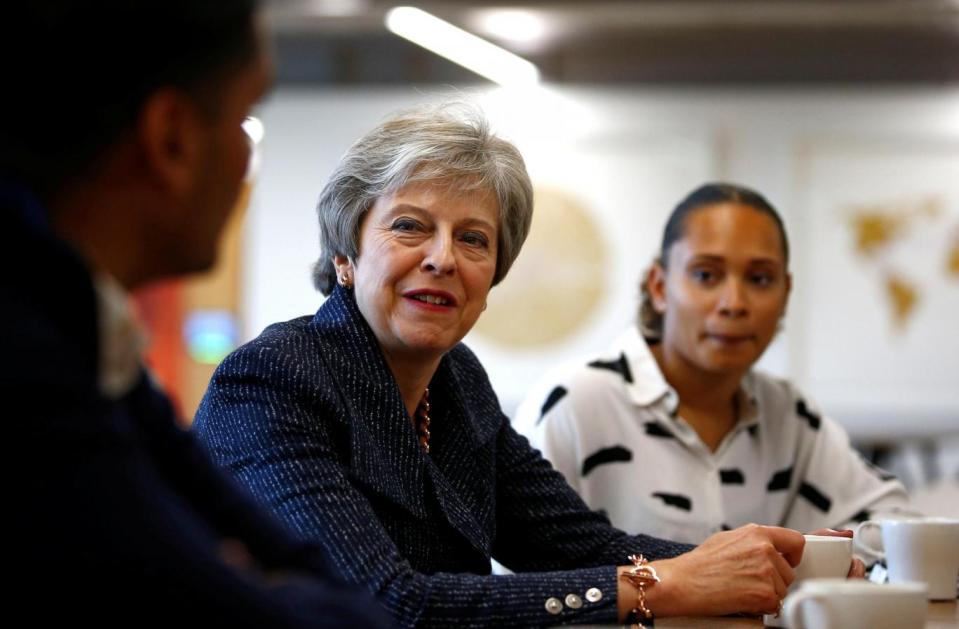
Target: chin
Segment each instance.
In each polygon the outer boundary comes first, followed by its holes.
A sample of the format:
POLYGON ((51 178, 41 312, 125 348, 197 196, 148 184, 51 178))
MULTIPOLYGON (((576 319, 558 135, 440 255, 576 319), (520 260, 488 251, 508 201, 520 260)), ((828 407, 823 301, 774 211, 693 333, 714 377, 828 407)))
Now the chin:
POLYGON ((432 336, 425 336, 413 335, 403 339, 402 342, 407 351, 416 354, 421 354, 425 356, 433 356, 447 352, 455 346, 456 342, 446 338, 440 338, 432 336))
POLYGON ((204 273, 210 271, 215 265, 217 258, 215 257, 208 257, 201 259, 194 260, 189 264, 184 264, 176 275, 188 275, 204 273))
POLYGON ((703 361, 703 366, 709 371, 724 373, 732 371, 741 371, 748 370, 755 362, 755 357, 732 357, 734 356, 718 357, 713 356, 703 361))

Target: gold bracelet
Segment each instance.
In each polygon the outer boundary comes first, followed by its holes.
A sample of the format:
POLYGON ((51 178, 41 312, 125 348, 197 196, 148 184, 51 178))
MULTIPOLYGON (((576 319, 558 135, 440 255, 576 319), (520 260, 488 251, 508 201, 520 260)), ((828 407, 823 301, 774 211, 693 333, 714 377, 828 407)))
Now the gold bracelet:
POLYGON ((661 581, 654 567, 641 555, 629 555, 629 560, 633 563, 633 567, 621 573, 621 578, 628 582, 637 589, 637 605, 632 611, 633 616, 639 619, 653 620, 653 614, 646 604, 645 588, 661 581))

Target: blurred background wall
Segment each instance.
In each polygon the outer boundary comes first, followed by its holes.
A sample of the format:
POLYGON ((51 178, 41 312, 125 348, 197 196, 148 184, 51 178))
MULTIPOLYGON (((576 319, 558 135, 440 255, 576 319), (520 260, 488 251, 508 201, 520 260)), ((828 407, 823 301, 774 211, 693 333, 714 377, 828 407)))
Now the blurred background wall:
POLYGON ((480 103, 499 132, 520 146, 536 185, 537 205, 532 234, 514 270, 491 294, 489 308, 466 341, 481 356, 508 415, 546 368, 603 348, 635 318, 639 276, 653 257, 667 213, 687 191, 706 180, 730 180, 759 189, 782 211, 792 241, 794 286, 784 331, 763 358, 762 368, 795 379, 866 448, 881 456, 893 447, 900 453, 888 462, 913 485, 959 477, 959 333, 959 3, 952 0, 823 2, 819 0, 575 2, 425 2, 416 6, 535 62, 540 81, 501 87, 392 33, 384 25, 391 3, 368 1, 275 1, 267 4, 276 46, 278 86, 258 113, 264 127, 250 205, 230 233, 223 265, 211 278, 173 289, 158 301, 175 331, 153 347, 189 417, 219 356, 272 322, 314 312, 323 300, 310 284, 310 268, 318 253, 314 204, 326 177, 348 146, 389 112, 424 100, 465 99, 480 103))

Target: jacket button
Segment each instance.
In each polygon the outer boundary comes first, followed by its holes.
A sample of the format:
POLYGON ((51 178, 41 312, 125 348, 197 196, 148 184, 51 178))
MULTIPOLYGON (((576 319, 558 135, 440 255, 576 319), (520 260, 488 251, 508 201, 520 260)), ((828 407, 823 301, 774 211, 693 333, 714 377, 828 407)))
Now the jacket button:
POLYGON ((602 599, 603 595, 601 590, 595 587, 587 590, 585 596, 587 600, 592 603, 598 602, 602 599))
POLYGON ((552 597, 547 599, 545 603, 545 608, 548 613, 555 615, 561 613, 563 609, 563 604, 558 598, 552 597))
POLYGON ((583 606, 583 602, 581 598, 575 594, 570 593, 565 598, 565 602, 566 606, 572 609, 579 609, 583 606))

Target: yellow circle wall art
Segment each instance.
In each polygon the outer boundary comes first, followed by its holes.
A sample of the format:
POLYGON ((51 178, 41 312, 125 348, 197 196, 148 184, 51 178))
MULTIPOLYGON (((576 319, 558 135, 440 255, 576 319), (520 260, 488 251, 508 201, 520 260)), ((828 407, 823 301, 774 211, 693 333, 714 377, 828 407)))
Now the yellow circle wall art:
POLYGON ((568 192, 558 188, 537 186, 535 190, 535 207, 531 231, 521 253, 503 282, 490 291, 487 309, 480 318, 474 330, 485 340, 513 349, 535 349, 555 344, 575 333, 602 307, 609 270, 608 248, 592 214, 581 201, 568 192))

